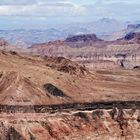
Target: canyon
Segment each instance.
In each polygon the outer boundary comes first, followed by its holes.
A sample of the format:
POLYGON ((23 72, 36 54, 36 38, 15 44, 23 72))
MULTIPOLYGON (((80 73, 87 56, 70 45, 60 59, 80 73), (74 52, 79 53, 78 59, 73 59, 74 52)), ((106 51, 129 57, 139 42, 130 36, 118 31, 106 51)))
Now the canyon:
POLYGON ((111 139, 116 140, 140 140, 140 74, 139 70, 140 66, 140 33, 133 32, 127 34, 123 37, 114 41, 104 41, 103 39, 99 39, 95 34, 85 34, 70 36, 63 40, 50 41, 49 43, 35 44, 30 47, 25 47, 12 45, 3 39, 0 40, 0 140, 103 140, 111 139))
POLYGON ((60 40, 47 43, 40 44, 36 44, 28 48, 28 53, 29 51, 32 55, 33 54, 44 56, 60 57, 64 57, 72 60, 73 61, 77 62, 82 65, 83 65, 87 68, 92 71, 92 70, 101 68, 102 69, 108 69, 106 68, 114 69, 122 67, 122 68, 131 69, 140 66, 140 47, 139 43, 140 39, 140 33, 138 32, 136 33, 127 33, 125 37, 118 39, 114 41, 105 41, 101 39, 100 39, 94 34, 86 34, 73 36, 69 37, 64 40, 60 40))
POLYGON ((0 0, 0 140, 140 140, 140 19, 140 0, 46 0, 0 0))
POLYGON ((0 139, 3 140, 74 140, 99 140, 103 139, 126 140, 136 140, 140 138, 140 93, 139 95, 140 87, 139 85, 140 81, 140 74, 138 69, 129 70, 120 68, 111 70, 103 69, 95 69, 94 71, 90 71, 85 67, 82 66, 77 63, 63 57, 41 56, 30 55, 26 53, 20 53, 13 51, 0 51, 0 66, 1 64, 0 73, 0 139))

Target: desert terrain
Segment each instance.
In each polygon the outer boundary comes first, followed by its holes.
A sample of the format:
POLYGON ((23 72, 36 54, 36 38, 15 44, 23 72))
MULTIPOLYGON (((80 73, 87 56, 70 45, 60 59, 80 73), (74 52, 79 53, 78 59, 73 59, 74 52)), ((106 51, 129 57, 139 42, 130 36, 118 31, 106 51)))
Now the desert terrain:
POLYGON ((140 0, 0 0, 0 140, 140 140, 140 0))
POLYGON ((0 54, 0 140, 51 140, 60 139, 65 140, 70 139, 77 140, 81 139, 86 140, 96 140, 105 139, 124 140, 122 139, 132 140, 139 139, 140 125, 139 126, 140 118, 139 114, 140 100, 140 76, 139 69, 135 69, 129 70, 121 68, 111 69, 113 70, 101 69, 97 69, 90 71, 85 67, 82 66, 77 63, 63 57, 34 56, 23 53, 18 53, 14 51, 1 51, 0 54))
POLYGON ((63 40, 58 40, 40 44, 34 44, 29 47, 22 47, 17 45, 13 45, 4 39, 0 39, 0 140, 102 140, 112 139, 115 140, 140 140, 140 32, 127 33, 124 37, 123 37, 114 41, 107 41, 100 39, 94 34, 86 34, 70 36, 63 40))

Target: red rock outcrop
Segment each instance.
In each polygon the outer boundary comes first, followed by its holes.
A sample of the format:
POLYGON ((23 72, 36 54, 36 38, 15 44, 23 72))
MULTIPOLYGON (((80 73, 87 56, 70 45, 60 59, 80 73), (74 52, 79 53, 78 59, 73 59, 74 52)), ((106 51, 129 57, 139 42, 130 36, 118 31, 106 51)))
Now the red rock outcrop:
POLYGON ((77 63, 76 62, 72 62, 72 61, 63 57, 46 57, 48 56, 44 57, 45 63, 46 61, 46 66, 48 66, 54 69, 57 69, 59 71, 65 72, 70 74, 81 75, 81 76, 89 73, 87 69, 85 67, 81 66, 77 63))
POLYGON ((0 114, 0 132, 1 130, 0 136, 2 140, 32 140, 36 139, 43 140, 62 140, 73 139, 78 140, 99 139, 97 140, 106 139, 122 140, 124 139, 131 140, 135 140, 140 138, 140 126, 139 122, 140 122, 139 110, 135 109, 123 109, 113 108, 115 109, 103 110, 105 109, 100 109, 88 111, 75 111, 65 112, 50 114, 26 114, 28 113, 22 114, 0 114))

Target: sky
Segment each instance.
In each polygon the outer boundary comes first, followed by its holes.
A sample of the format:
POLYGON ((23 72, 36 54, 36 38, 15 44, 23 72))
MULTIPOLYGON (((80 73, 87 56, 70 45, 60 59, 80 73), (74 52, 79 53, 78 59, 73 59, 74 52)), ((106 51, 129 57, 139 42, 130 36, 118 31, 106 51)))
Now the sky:
POLYGON ((59 24, 65 24, 75 22, 89 22, 102 18, 111 18, 126 21, 134 21, 140 20, 140 0, 0 0, 0 29, 5 28, 9 29, 10 28, 36 28, 40 26, 44 27, 44 28, 58 25, 59 24))

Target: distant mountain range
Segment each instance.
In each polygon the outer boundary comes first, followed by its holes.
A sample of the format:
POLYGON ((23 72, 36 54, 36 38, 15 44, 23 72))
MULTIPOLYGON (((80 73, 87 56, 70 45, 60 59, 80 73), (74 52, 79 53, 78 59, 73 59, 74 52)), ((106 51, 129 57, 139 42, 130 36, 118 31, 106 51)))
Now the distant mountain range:
POLYGON ((125 37, 125 35, 131 33, 135 33, 140 32, 140 24, 128 24, 127 28, 116 32, 114 32, 111 34, 107 36, 104 36, 103 39, 106 40, 111 41, 119 39, 125 37))
POLYGON ((64 36, 62 33, 55 29, 39 30, 28 30, 22 29, 18 29, 16 30, 0 30, 0 37, 6 39, 8 42, 16 44, 20 42, 23 42, 30 45, 30 44, 39 43, 48 42, 49 40, 53 40, 60 39, 64 36))
POLYGON ((6 39, 8 42, 20 45, 20 43, 26 45, 30 45, 40 43, 45 43, 49 41, 57 40, 66 38, 67 36, 81 34, 88 34, 95 33, 99 38, 103 36, 109 35, 113 32, 119 31, 127 27, 128 23, 124 22, 121 22, 114 19, 103 18, 103 19, 89 23, 75 23, 67 25, 62 25, 55 28, 46 29, 42 30, 38 29, 32 29, 28 30, 24 29, 8 30, 0 30, 0 37, 6 39))

